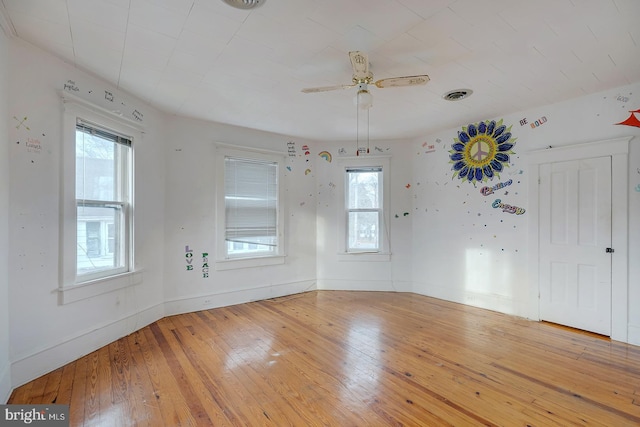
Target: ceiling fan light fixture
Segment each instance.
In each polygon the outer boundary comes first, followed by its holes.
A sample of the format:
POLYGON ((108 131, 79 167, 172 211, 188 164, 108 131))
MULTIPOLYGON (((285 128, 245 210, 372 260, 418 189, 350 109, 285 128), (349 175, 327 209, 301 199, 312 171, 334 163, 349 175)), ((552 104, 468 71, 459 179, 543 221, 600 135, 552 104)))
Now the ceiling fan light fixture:
POLYGON ((356 98, 354 100, 359 109, 365 110, 371 108, 373 102, 373 98, 370 92, 366 89, 362 89, 357 92, 356 98))
POLYGON ((248 10, 256 8, 264 4, 267 0, 222 0, 227 4, 235 8, 244 10, 248 10))
POLYGON ((366 110, 371 108, 373 102, 373 98, 371 94, 368 89, 367 83, 359 83, 357 86, 358 90, 356 95, 353 100, 358 109, 366 110))
POLYGON ((467 98, 472 94, 473 94, 473 90, 469 89, 458 89, 447 92, 442 97, 442 98, 449 101, 458 101, 467 98))

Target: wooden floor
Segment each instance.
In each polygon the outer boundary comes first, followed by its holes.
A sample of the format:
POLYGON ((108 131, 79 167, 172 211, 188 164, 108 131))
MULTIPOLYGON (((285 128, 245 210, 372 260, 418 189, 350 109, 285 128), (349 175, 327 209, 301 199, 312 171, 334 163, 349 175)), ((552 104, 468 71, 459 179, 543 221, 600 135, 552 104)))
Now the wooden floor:
POLYGON ((550 325, 407 293, 316 291, 309 293, 165 318, 15 390, 9 403, 47 403, 70 404, 71 426, 337 426, 456 426, 479 425, 522 426, 640 426, 640 348, 550 325))

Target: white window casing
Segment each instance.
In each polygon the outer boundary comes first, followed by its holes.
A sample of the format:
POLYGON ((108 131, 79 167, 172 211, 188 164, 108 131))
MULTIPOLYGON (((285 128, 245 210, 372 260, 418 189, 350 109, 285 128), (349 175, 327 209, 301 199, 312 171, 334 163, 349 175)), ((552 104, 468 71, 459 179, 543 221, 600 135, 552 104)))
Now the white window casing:
POLYGON ((65 304, 94 296, 138 283, 142 280, 141 272, 134 271, 134 222, 133 218, 134 190, 134 144, 142 139, 143 131, 139 124, 124 118, 75 96, 63 92, 63 137, 61 163, 60 281, 58 289, 61 303, 65 304), (89 158, 82 150, 85 135, 103 143, 90 143, 93 150, 113 146, 113 153, 104 155, 104 159, 89 158), (111 171, 112 178, 92 172, 97 162, 111 171), (80 159, 87 163, 86 167, 76 163, 76 150, 80 159))
POLYGON ((282 188, 285 157, 283 153, 217 144, 216 153, 216 270, 222 270, 280 264, 284 264, 285 256, 284 192, 282 188))
POLYGON ((338 222, 338 260, 343 261, 390 261, 389 232, 389 205, 390 157, 386 156, 340 157, 338 164, 342 175, 343 185, 336 187, 339 192, 338 199, 344 201, 339 205, 338 222), (358 175, 376 177, 377 185, 376 191, 365 185, 349 185, 349 177, 353 178, 358 175), (353 222, 359 218, 367 221, 367 227, 359 227, 353 222), (365 186, 369 194, 364 197, 358 197, 357 191, 364 191, 365 186))

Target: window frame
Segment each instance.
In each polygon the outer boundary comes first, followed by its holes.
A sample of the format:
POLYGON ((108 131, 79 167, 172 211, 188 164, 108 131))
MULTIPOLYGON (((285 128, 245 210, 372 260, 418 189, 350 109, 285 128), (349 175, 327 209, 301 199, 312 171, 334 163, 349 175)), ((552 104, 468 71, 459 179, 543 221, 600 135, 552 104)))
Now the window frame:
MULTIPOLYGON (((120 258, 121 265, 112 268, 80 274, 78 267, 78 258, 76 254, 76 284, 82 284, 88 282, 107 278, 129 272, 133 261, 132 256, 132 211, 131 207, 133 191, 132 185, 133 177, 133 145, 129 136, 121 135, 121 132, 109 129, 104 126, 88 122, 83 118, 77 117, 76 122, 76 128, 81 127, 102 132, 114 137, 126 137, 131 143, 122 145, 128 151, 121 151, 123 147, 118 147, 118 153, 113 160, 114 170, 114 176, 118 177, 114 190, 113 198, 109 200, 99 199, 77 198, 76 192, 76 213, 80 207, 91 208, 114 209, 114 214, 120 216, 114 222, 120 226, 116 228, 122 241, 116 248, 114 255, 120 258)), ((107 230, 107 222, 92 220, 94 221, 85 221, 85 227, 90 223, 98 222, 99 226, 99 234, 107 230)), ((82 219, 76 215, 76 222, 78 226, 82 219)), ((88 254, 88 241, 87 244, 87 257, 91 258, 88 254)), ((74 189, 78 181, 74 180, 74 189)), ((77 131, 76 133, 76 145, 77 143, 77 131)), ((73 159, 77 159, 77 153, 73 159)))
POLYGON ((381 230, 384 223, 384 202, 385 198, 384 191, 384 175, 382 166, 368 166, 364 167, 361 166, 357 167, 345 167, 345 221, 346 225, 345 232, 345 244, 346 252, 351 254, 360 253, 380 253, 382 248, 381 241, 381 230), (360 208, 350 207, 351 189, 349 176, 353 173, 370 173, 372 172, 378 173, 378 180, 377 197, 378 203, 377 207, 360 208), (377 244, 375 249, 371 248, 361 248, 351 247, 351 214, 357 214, 360 213, 377 213, 377 228, 375 232, 377 244))
POLYGON ((63 92, 61 96, 63 104, 63 134, 61 164, 61 202, 60 231, 61 249, 59 255, 60 259, 59 302, 65 304, 88 298, 142 282, 142 273, 134 269, 134 207, 135 151, 134 144, 142 139, 143 128, 138 124, 80 98, 63 92), (128 170, 127 188, 129 193, 127 200, 107 201, 85 200, 87 205, 120 205, 124 219, 124 231, 127 248, 125 267, 89 274, 79 275, 77 271, 77 255, 78 199, 76 199, 76 128, 79 121, 96 126, 97 128, 111 132, 115 135, 126 135, 132 141, 126 161, 128 170))
POLYGON ((389 242, 390 218, 389 213, 390 191, 390 156, 341 157, 338 161, 342 181, 342 185, 338 187, 341 191, 340 198, 338 221, 338 261, 389 261, 391 256, 389 242), (360 250, 350 251, 348 242, 349 236, 349 222, 348 218, 350 210, 348 203, 348 171, 352 169, 365 169, 368 168, 381 168, 382 185, 379 190, 382 201, 380 208, 380 220, 378 232, 378 250, 360 250))
POLYGON ((286 240, 285 209, 286 205, 285 198, 285 191, 283 191, 285 161, 286 157, 284 153, 268 150, 216 143, 216 228, 217 232, 216 239, 216 270, 222 270, 284 264, 286 256, 285 244, 286 240), (276 228, 277 244, 273 253, 258 253, 253 255, 249 254, 245 256, 229 256, 227 252, 226 229, 226 207, 225 198, 226 194, 225 183, 225 160, 230 157, 252 161, 277 163, 277 211, 276 228))

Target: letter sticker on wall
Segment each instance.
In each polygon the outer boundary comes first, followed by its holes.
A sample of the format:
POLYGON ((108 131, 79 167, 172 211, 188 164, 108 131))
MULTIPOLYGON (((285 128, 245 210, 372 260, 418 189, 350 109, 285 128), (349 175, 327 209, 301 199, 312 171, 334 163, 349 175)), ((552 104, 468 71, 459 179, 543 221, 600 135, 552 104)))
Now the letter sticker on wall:
POLYGON ((186 269, 188 271, 193 271, 193 250, 188 247, 190 246, 186 245, 185 248, 186 269))
POLYGON ((209 264, 208 253, 203 251, 202 256, 202 272, 203 278, 208 278, 209 276, 209 264))

